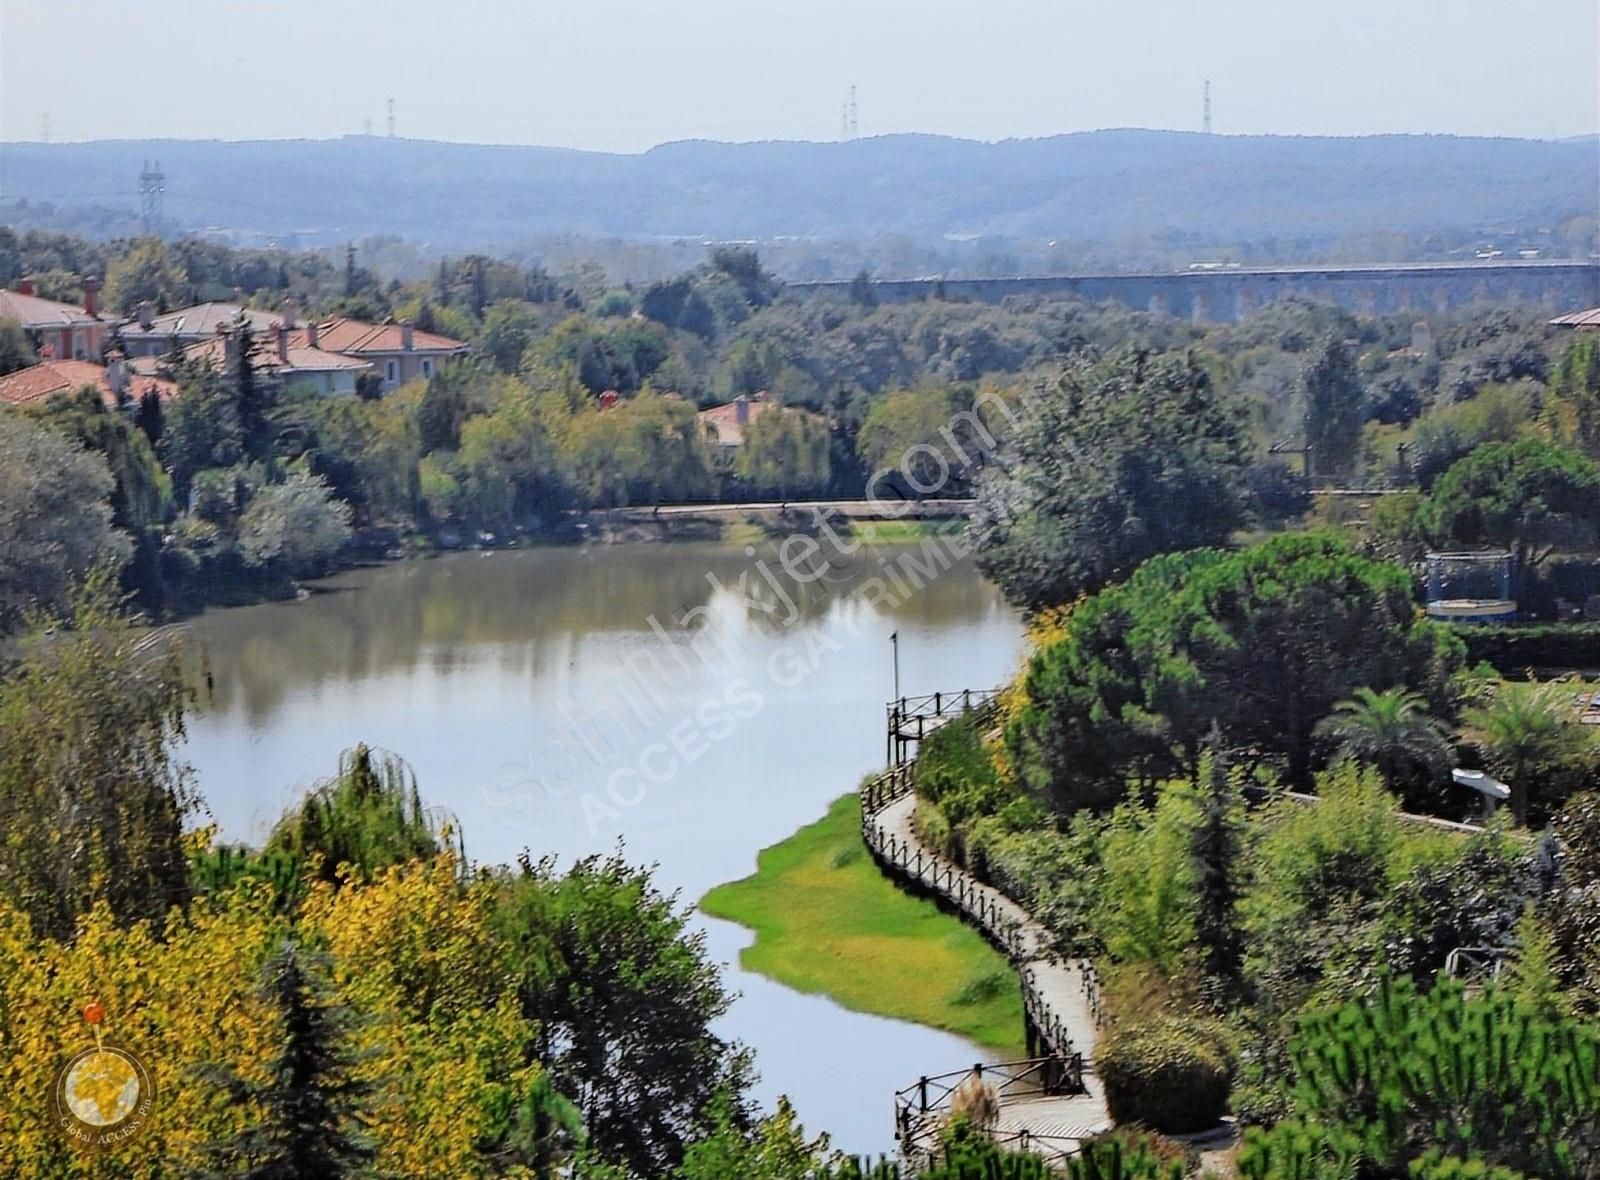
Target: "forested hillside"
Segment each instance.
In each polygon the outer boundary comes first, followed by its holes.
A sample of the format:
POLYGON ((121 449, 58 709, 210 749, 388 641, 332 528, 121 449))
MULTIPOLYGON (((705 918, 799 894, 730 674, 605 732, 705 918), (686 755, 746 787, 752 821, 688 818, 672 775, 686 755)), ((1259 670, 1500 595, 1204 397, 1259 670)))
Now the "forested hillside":
MULTIPOLYGON (((159 160, 166 176, 165 217, 173 233, 205 228, 324 245, 388 233, 444 250, 537 243, 553 238, 673 240, 798 238, 817 244, 905 238, 943 253, 874 254, 881 275, 920 265, 1055 267, 1180 264, 1216 251, 1263 261, 1442 256, 1486 239, 1508 247, 1535 241, 1548 253, 1584 254, 1592 247, 1596 142, 1401 136, 1354 138, 1210 136, 1176 132, 1119 130, 990 143, 923 135, 896 135, 846 142, 672 143, 635 155, 352 137, 327 141, 118 141, 54 145, 15 143, 0 146, 5 220, 13 224, 120 236, 136 227, 138 172, 146 160, 159 160)), ((829 270, 827 253, 799 251, 790 277, 808 260, 812 273, 829 270)), ((850 275, 853 257, 832 263, 831 273, 850 275)))

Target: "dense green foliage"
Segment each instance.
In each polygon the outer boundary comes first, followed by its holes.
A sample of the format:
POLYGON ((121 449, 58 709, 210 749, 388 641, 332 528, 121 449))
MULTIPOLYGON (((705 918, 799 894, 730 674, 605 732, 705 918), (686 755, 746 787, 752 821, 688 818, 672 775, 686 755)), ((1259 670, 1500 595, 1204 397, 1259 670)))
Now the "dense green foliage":
POLYGON ((1519 821, 1526 821, 1532 808, 1559 803, 1574 791, 1592 783, 1600 766, 1600 734, 1579 720, 1570 683, 1561 682, 1500 681, 1486 688, 1479 700, 1466 710, 1463 720, 1467 733, 1479 741, 1489 770, 1512 787, 1511 804, 1519 821))
POLYGON ((1195 937, 1201 956, 1202 985, 1211 1008, 1222 1012, 1232 1007, 1242 981, 1243 949, 1238 910, 1245 883, 1246 823, 1239 775, 1233 772, 1215 741, 1198 776, 1198 817, 1191 834, 1191 852, 1195 874, 1195 937))
POLYGON ((1421 525, 1441 545, 1458 547, 1499 546, 1512 550, 1524 564, 1542 557, 1551 547, 1593 547, 1600 510, 1600 465, 1580 454, 1537 439, 1483 445, 1447 469, 1419 510, 1421 525))
POLYGON ((321 880, 333 883, 346 879, 369 880, 388 866, 426 859, 453 847, 461 855, 460 832, 423 806, 413 773, 402 760, 391 754, 376 754, 363 744, 341 754, 338 774, 309 790, 299 805, 279 822, 267 840, 263 856, 283 853, 321 880))
POLYGON ((0 656, 0 810, 6 815, 6 838, 0 842, 0 895, 28 916, 36 930, 57 937, 70 936, 80 915, 101 901, 121 920, 163 923, 169 908, 190 896, 180 826, 193 801, 188 775, 172 749, 183 736, 187 695, 175 650, 164 636, 142 636, 117 614, 102 576, 78 595, 69 632, 33 634, 12 656, 0 656))
MULTIPOLYGON (((538 1053, 558 1090, 572 1099, 582 1116, 590 1145, 604 1156, 644 1176, 660 1175, 683 1158, 686 1145, 708 1129, 707 1114, 714 1100, 727 1104, 749 1084, 747 1055, 709 1030, 730 1004, 716 967, 706 956, 703 933, 689 932, 689 911, 654 886, 649 870, 630 866, 618 858, 587 857, 560 874, 552 860, 528 861, 505 880, 494 920, 523 1015, 538 1029, 538 1053)), ((739 1108, 731 1117, 746 1122, 750 1115, 739 1108)))
POLYGON ((1154 359, 1136 352, 1104 365, 1084 364, 1069 368, 1056 388, 1026 402, 1022 421, 1008 436, 996 463, 984 469, 974 529, 981 564, 1013 600, 1034 608, 1060 604, 1124 577, 1147 558, 1169 551, 1223 543, 1244 517, 1239 473, 1244 461, 1242 426, 1235 407, 1219 392, 1195 355, 1154 359))
POLYGON ((1365 392, 1352 355, 1342 339, 1329 336, 1311 356, 1300 374, 1301 393, 1306 405, 1305 444, 1310 449, 1311 469, 1320 475, 1346 475, 1355 468, 1365 416, 1365 392))
POLYGON ((1330 1143, 1347 1135, 1372 1175, 1404 1176, 1409 1165, 1431 1152, 1554 1179, 1590 1175, 1595 1165, 1594 1135, 1600 1128, 1600 1043, 1592 1026, 1530 1010, 1513 996, 1491 986, 1482 995, 1468 996, 1459 984, 1443 980, 1424 994, 1408 979, 1385 981, 1372 998, 1306 1017, 1290 1047, 1294 1073, 1292 1092, 1296 1114, 1313 1125, 1329 1128, 1330 1143))
POLYGON ((1231 555, 1206 549, 1154 559, 1121 585, 1083 601, 1068 616, 1063 637, 1035 653, 1023 678, 1024 704, 1006 726, 1007 745, 1025 783, 1066 807, 1102 806, 1120 796, 1129 775, 1151 780, 1195 767, 1206 735, 1215 723, 1229 745, 1249 746, 1280 763, 1292 781, 1305 781, 1314 762, 1316 724, 1359 687, 1411 686, 1443 704, 1450 675, 1461 664, 1461 644, 1441 628, 1418 619, 1406 570, 1363 557, 1332 535, 1290 534, 1231 555))
POLYGON ((1428 712, 1428 702, 1417 693, 1397 687, 1380 692, 1363 685, 1316 725, 1315 735, 1330 743, 1334 755, 1376 768, 1390 786, 1423 805, 1436 801, 1440 786, 1455 762, 1447 726, 1428 712))
POLYGON ((964 717, 939 728, 919 748, 914 772, 916 791, 920 797, 938 805, 947 821, 958 825, 972 818, 998 810, 1014 796, 1001 782, 990 752, 982 742, 982 731, 991 719, 980 713, 964 717))
POLYGON ((73 585, 102 562, 117 568, 129 552, 128 537, 113 527, 115 513, 110 501, 116 485, 104 461, 69 439, 35 425, 15 413, 0 413, 0 631, 16 626, 29 611, 57 611, 66 607, 73 585))

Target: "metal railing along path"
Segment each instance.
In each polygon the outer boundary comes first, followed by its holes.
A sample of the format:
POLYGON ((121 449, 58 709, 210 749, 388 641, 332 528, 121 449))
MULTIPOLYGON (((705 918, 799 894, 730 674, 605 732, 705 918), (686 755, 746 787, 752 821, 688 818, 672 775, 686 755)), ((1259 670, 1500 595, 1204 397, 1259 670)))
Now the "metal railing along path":
MULTIPOLYGON (((939 724, 995 705, 999 690, 966 690, 903 698, 887 706, 892 764, 886 771, 864 782, 860 790, 862 838, 882 869, 915 888, 939 897, 1005 953, 1019 975, 1030 1056, 1025 1061, 925 1077, 896 1095, 896 1132, 905 1153, 924 1150, 938 1122, 948 1115, 948 1100, 961 1081, 976 1074, 983 1080, 999 1075, 1002 1110, 1010 1103, 1039 1103, 1041 1098, 1075 1095, 1073 1115, 1089 1127, 1106 1123, 1103 1103, 1091 1095, 1085 1061, 1104 1017, 1098 978, 1087 960, 1064 964, 1050 950, 1052 934, 1014 901, 923 844, 912 827, 914 763, 905 759, 903 742, 918 740, 939 724), (1023 1078, 1042 1083, 1029 1091, 1019 1083, 1023 1078)), ((1031 1143, 1028 1150, 1050 1154, 1054 1137, 1061 1154, 1075 1150, 1079 1137, 1052 1132, 1062 1119, 1059 1107, 1043 1127, 995 1129, 994 1137, 1009 1144, 1031 1143)))

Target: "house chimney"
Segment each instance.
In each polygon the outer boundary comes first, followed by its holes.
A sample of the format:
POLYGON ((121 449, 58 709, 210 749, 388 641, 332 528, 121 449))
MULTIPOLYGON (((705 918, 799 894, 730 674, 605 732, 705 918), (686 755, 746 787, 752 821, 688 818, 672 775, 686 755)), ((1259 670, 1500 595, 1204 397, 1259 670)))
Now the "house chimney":
POLYGON ((27 277, 19 280, 16 284, 15 290, 19 294, 27 296, 31 296, 35 295, 35 284, 32 277, 27 277))
POLYGON ((88 276, 83 279, 83 308, 88 315, 95 318, 99 317, 99 306, 98 302, 100 282, 96 276, 88 276))
POLYGON ((106 384, 118 406, 125 405, 127 398, 126 392, 128 380, 125 362, 120 355, 112 354, 108 359, 106 370, 106 384))
POLYGON ((153 327, 155 313, 153 304, 149 299, 139 301, 136 311, 138 322, 141 328, 147 331, 153 327))
POLYGON ((305 334, 308 348, 316 349, 320 347, 319 342, 320 324, 314 319, 308 319, 305 325, 305 334))
POLYGON ((292 295, 284 300, 282 307, 282 317, 284 326, 291 330, 297 327, 298 311, 298 302, 292 295))
POLYGON ((741 427, 748 424, 750 413, 750 397, 741 394, 735 401, 736 411, 736 422, 741 427))
POLYGON ((411 321, 407 320, 400 321, 402 349, 407 352, 412 351, 414 346, 414 327, 411 321))
POLYGON ((288 345, 290 330, 287 324, 280 322, 274 326, 276 341, 276 350, 279 363, 286 365, 288 361, 288 345))

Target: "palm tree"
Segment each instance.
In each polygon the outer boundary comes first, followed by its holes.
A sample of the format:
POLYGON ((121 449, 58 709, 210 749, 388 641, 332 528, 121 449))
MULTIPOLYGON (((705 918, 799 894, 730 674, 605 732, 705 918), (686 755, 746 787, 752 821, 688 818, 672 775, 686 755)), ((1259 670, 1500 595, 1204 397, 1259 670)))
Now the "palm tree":
POLYGON ((1497 683, 1490 697, 1465 711, 1464 724, 1483 745, 1489 770, 1510 786, 1513 812, 1518 824, 1526 824, 1530 800, 1555 772, 1574 764, 1592 749, 1597 737, 1580 722, 1570 685, 1560 682, 1508 682, 1497 683))
POLYGON ((1316 735, 1332 743, 1337 756, 1375 767, 1390 786, 1405 792, 1424 784, 1435 784, 1455 763, 1447 726, 1427 712, 1427 702, 1416 693, 1400 687, 1379 691, 1364 687, 1356 689, 1352 697, 1335 705, 1334 712, 1317 724, 1316 735))

